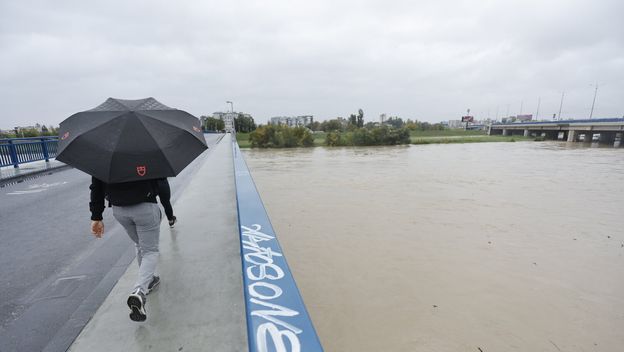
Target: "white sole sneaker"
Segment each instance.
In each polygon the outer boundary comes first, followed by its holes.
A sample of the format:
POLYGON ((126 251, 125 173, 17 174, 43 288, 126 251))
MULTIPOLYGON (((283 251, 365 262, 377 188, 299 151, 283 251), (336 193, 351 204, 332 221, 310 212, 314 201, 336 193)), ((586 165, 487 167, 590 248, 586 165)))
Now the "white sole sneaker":
POLYGON ((143 299, 140 294, 136 293, 132 293, 128 298, 127 302, 128 306, 131 310, 131 313, 129 315, 130 319, 134 321, 141 322, 146 320, 146 314, 145 307, 143 299))

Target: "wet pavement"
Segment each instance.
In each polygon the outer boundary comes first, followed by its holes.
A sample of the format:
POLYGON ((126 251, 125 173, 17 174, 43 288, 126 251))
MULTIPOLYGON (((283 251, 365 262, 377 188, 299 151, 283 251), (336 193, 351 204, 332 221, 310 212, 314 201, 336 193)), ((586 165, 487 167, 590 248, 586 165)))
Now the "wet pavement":
POLYGON ((24 180, 25 178, 29 178, 33 176, 61 170, 70 167, 67 165, 54 159, 51 159, 47 162, 42 160, 21 164, 16 168, 13 166, 8 166, 0 167, 0 187, 13 183, 24 180))

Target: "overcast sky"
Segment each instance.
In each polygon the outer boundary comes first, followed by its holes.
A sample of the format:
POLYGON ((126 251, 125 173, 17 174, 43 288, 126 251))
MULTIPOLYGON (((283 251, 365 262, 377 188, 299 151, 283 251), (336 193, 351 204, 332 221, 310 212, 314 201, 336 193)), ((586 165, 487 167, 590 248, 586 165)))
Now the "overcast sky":
POLYGON ((589 116, 596 81, 599 85, 594 117, 622 117, 624 113, 624 1, 619 0, 423 1, 370 0, 346 1, 309 0, 215 1, 50 1, 0 0, 0 128, 41 123, 56 125, 74 112, 91 109, 109 97, 136 99, 152 96, 165 104, 199 116, 228 109, 227 100, 233 101, 235 110, 249 113, 261 124, 271 116, 313 115, 318 121, 351 114, 362 108, 367 121, 378 120, 380 113, 432 122, 459 118, 469 109, 478 118, 534 113, 541 96, 540 117, 550 117, 559 110, 561 95, 564 90, 563 117, 580 118, 589 116))

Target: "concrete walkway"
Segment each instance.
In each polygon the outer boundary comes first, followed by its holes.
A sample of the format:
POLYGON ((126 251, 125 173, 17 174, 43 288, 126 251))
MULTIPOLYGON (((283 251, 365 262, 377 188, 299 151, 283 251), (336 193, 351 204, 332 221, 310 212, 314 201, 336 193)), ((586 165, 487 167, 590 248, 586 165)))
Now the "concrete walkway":
POLYGON ((149 295, 147 301, 147 321, 142 323, 133 322, 128 318, 129 311, 126 301, 137 275, 136 261, 131 264, 94 316, 71 346, 69 351, 247 351, 246 323, 243 290, 235 188, 232 161, 231 135, 227 134, 207 158, 173 208, 179 221, 172 230, 164 220, 161 227, 159 272, 162 280, 160 287, 149 295))

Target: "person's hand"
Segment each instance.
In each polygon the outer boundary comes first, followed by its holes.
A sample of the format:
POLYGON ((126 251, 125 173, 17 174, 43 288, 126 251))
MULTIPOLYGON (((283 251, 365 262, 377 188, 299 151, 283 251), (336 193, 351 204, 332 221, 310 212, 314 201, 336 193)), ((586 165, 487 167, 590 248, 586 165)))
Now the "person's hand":
POLYGON ((92 234, 94 234, 96 238, 101 238, 104 232, 104 225, 102 221, 92 221, 91 224, 91 230, 92 234))

